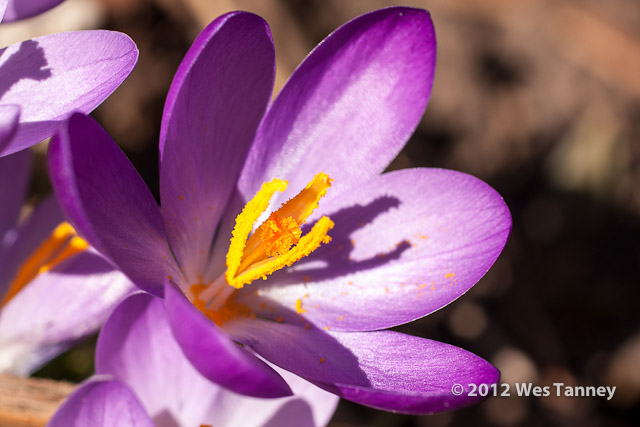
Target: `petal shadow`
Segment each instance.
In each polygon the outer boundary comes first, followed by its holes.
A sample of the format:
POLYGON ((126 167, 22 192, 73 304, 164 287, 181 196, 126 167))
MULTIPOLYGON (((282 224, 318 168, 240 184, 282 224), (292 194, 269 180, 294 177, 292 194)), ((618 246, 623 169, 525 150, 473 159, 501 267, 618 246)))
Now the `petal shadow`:
MULTIPOLYGON (((389 196, 381 196, 365 205, 355 204, 349 207, 341 209, 328 215, 336 225, 329 233, 332 239, 329 244, 323 245, 311 254, 295 264, 292 268, 284 269, 273 274, 269 280, 259 286, 272 287, 283 286, 296 283, 325 280, 376 268, 382 265, 398 259, 412 245, 406 240, 401 240, 395 243, 394 249, 362 260, 356 260, 351 257, 355 247, 352 237, 354 233, 372 223, 376 217, 392 209, 399 207, 401 203, 398 198, 389 196)), ((304 235, 314 224, 306 224, 303 228, 304 235)))
POLYGON ((35 40, 27 40, 20 43, 17 51, 6 58, 2 58, 8 54, 8 48, 4 48, 0 50, 0 99, 15 84, 21 80, 26 79, 41 81, 45 80, 52 76, 51 68, 47 68, 48 64, 44 50, 35 40))

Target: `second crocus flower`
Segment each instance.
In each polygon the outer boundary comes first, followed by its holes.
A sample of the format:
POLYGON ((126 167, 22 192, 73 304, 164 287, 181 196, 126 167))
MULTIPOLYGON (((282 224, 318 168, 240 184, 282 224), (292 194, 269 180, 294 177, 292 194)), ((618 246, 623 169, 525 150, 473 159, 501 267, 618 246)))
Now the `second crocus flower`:
POLYGON ((30 214, 21 214, 27 194, 31 166, 31 152, 25 150, 5 157, 0 157, 0 261, 0 373, 27 375, 83 338, 96 332, 116 305, 128 294, 135 290, 133 284, 87 244, 64 219, 56 200, 50 196, 35 206, 30 214))
MULTIPOLYGON (((0 50, 0 371, 23 375, 28 374, 82 338, 96 331, 112 308, 131 290, 133 285, 101 256, 91 249, 64 220, 56 201, 50 197, 35 207, 31 215, 20 215, 27 195, 31 158, 27 148, 52 135, 60 123, 73 111, 90 112, 115 90, 129 74, 136 63, 138 52, 132 40, 123 33, 96 30, 54 34, 18 43, 0 50)), ((0 0, 0 21, 5 17, 12 21, 35 15, 57 5, 61 0, 0 0)))

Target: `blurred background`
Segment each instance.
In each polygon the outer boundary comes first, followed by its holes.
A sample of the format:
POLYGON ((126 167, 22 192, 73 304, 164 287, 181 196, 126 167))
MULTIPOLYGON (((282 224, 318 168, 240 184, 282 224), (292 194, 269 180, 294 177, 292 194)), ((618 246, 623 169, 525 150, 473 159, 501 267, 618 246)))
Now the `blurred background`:
MULTIPOLYGON (((498 397, 453 413, 416 417, 385 413, 342 401, 333 419, 332 427, 365 426, 617 426, 640 425, 640 74, 640 3, 636 0, 432 0, 395 2, 382 0, 68 0, 53 10, 29 21, 0 26, 0 43, 4 45, 38 35, 75 29, 106 28, 129 33, 140 49, 139 63, 127 81, 93 114, 119 143, 157 195, 157 145, 163 101, 177 67, 197 33, 215 17, 230 10, 243 9, 260 14, 271 24, 278 59, 277 92, 303 57, 332 30, 360 13, 395 4, 430 9, 438 37, 438 66, 430 105, 419 128, 389 169, 413 167, 440 167, 471 173, 492 185, 505 198, 513 217, 513 232, 504 252, 489 273, 469 293, 449 307, 397 330, 461 346, 489 360, 501 370, 503 383, 530 382, 543 386, 558 382, 573 385, 617 387, 614 398, 498 397)), ((44 367, 37 375, 77 382, 91 374, 94 342, 90 340, 44 367)), ((32 187, 33 201, 50 191, 44 160, 47 143, 37 146, 38 166, 32 187)))

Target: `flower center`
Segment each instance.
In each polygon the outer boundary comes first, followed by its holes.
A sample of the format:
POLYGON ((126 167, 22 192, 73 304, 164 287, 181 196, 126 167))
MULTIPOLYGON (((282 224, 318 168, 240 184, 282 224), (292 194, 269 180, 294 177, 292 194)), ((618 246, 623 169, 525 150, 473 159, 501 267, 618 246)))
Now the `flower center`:
POLYGON ((297 195, 285 203, 259 226, 253 234, 249 237, 255 223, 268 206, 273 194, 286 190, 287 182, 278 179, 265 183, 237 217, 226 259, 227 270, 224 275, 209 285, 200 283, 191 286, 192 301, 200 310, 217 323, 228 319, 223 313, 226 309, 231 317, 236 314, 246 314, 247 310, 229 298, 235 289, 239 289, 259 278, 265 279, 270 274, 303 258, 313 252, 323 243, 328 243, 331 239, 327 233, 335 224, 325 215, 317 221, 308 233, 302 236, 301 226, 317 207, 319 201, 326 193, 331 184, 330 176, 319 172, 308 185, 297 195))
POLYGON ((227 270, 225 276, 228 285, 238 289, 260 277, 264 278, 268 275, 305 257, 319 247, 321 243, 329 243, 330 237, 326 234, 335 224, 327 217, 322 217, 303 238, 300 227, 311 213, 317 208, 319 201, 326 193, 331 181, 327 174, 318 173, 310 183, 296 196, 285 203, 275 212, 249 237, 253 225, 268 206, 269 201, 276 191, 284 191, 287 185, 285 181, 276 179, 263 185, 256 195, 245 207, 236 219, 236 223, 227 256, 227 270))
POLYGON ((48 238, 33 252, 31 256, 24 261, 16 273, 7 293, 2 301, 1 307, 8 303, 10 300, 38 275, 50 270, 68 258, 87 249, 89 245, 85 240, 78 236, 76 231, 68 222, 62 222, 53 230, 48 238))

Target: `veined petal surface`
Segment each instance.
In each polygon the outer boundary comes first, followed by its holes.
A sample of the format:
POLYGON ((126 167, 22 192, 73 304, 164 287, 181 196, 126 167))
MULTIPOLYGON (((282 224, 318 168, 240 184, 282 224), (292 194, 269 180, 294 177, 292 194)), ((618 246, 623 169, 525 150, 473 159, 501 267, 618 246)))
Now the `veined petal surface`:
POLYGON ((240 191, 247 201, 263 183, 275 178, 289 180, 289 189, 277 199, 284 202, 297 193, 318 172, 327 173, 334 181, 331 191, 335 193, 380 174, 401 149, 417 126, 425 110, 432 86, 436 56, 435 34, 429 13, 423 10, 400 7, 392 7, 365 14, 343 25, 319 44, 297 68, 268 111, 259 129, 239 182, 240 191))
MULTIPOLYGON (((337 396, 328 393, 292 374, 279 370, 293 388, 295 396, 278 399, 262 399, 243 396, 229 391, 209 381, 197 372, 183 354, 172 334, 163 301, 147 294, 137 294, 128 298, 115 310, 103 328, 97 346, 96 367, 98 374, 109 374, 129 385, 140 399, 147 411, 158 425, 173 424, 183 426, 197 426, 201 424, 220 426, 275 426, 308 427, 325 425, 333 413, 338 400, 337 396)), ((217 355, 211 354, 209 359, 214 360, 217 355)))
POLYGON ((112 267, 104 258, 90 251, 86 251, 70 258, 49 272, 40 274, 5 305, 0 312, 0 371, 23 375, 31 373, 47 361, 67 349, 78 340, 96 332, 116 305, 129 293, 135 290, 134 285, 123 275, 112 267))
POLYGON ((21 105, 20 123, 17 133, 1 152, 1 157, 31 146, 54 134, 61 121, 75 111, 89 113, 107 98, 125 79, 136 64, 138 53, 135 43, 126 35, 118 32, 97 30, 53 34, 17 43, 0 50, 0 103, 21 105))
POLYGON ((477 402, 482 397, 469 397, 467 392, 457 397, 451 390, 454 384, 495 384, 499 378, 499 372, 491 364, 467 351, 451 345, 390 331, 362 332, 331 332, 276 322, 239 320, 230 328, 236 340, 252 348, 265 359, 349 400, 383 410, 414 414, 423 414, 451 410, 477 402))
POLYGON ((4 18, 8 4, 9 0, 0 0, 0 22, 2 22, 4 18))
POLYGON ((181 275, 170 251, 164 233, 164 227, 158 206, 152 194, 129 160, 106 132, 90 117, 77 113, 72 116, 53 139, 49 147, 48 160, 52 183, 63 210, 79 233, 95 248, 110 259, 141 288, 157 295, 162 295, 162 287, 167 274, 178 280, 181 275))
POLYGON ((11 22, 32 17, 40 14, 56 6, 65 0, 8 0, 7 8, 2 22, 11 22))
POLYGON ((270 100, 275 72, 275 53, 268 25, 259 16, 244 12, 234 12, 217 18, 197 37, 176 73, 165 104, 160 139, 160 187, 163 216, 171 248, 190 281, 196 283, 205 266, 209 253, 210 245, 228 199, 233 190, 258 124, 270 100))
POLYGON ((61 406, 47 424, 47 427, 112 427, 116 426, 131 427, 154 427, 154 424, 131 389, 119 381, 104 377, 93 379, 83 384, 74 391, 61 406))
POLYGON ((282 316, 292 322, 300 322, 295 305, 301 303, 304 318, 320 328, 329 327, 333 330, 358 331, 383 329, 405 323, 426 315, 448 304, 466 292, 482 277, 495 261, 505 245, 511 226, 510 214, 501 196, 487 184, 467 174, 443 169, 411 169, 387 173, 323 201, 314 217, 328 216, 336 223, 330 234, 332 241, 287 270, 276 273, 266 281, 258 281, 241 290, 242 300, 260 313, 265 300, 272 316, 282 316))
POLYGON ((12 140, 18 129, 20 114, 20 109, 19 105, 9 104, 0 105, 0 154, 4 149, 12 140))
POLYGON ((255 397, 270 398, 290 396, 292 391, 285 381, 268 365, 249 351, 238 346, 232 341, 228 335, 207 318, 173 286, 167 281, 165 285, 165 302, 170 325, 174 335, 186 357, 199 372, 206 378, 237 393, 255 397), (216 359, 211 360, 214 354, 216 359))

